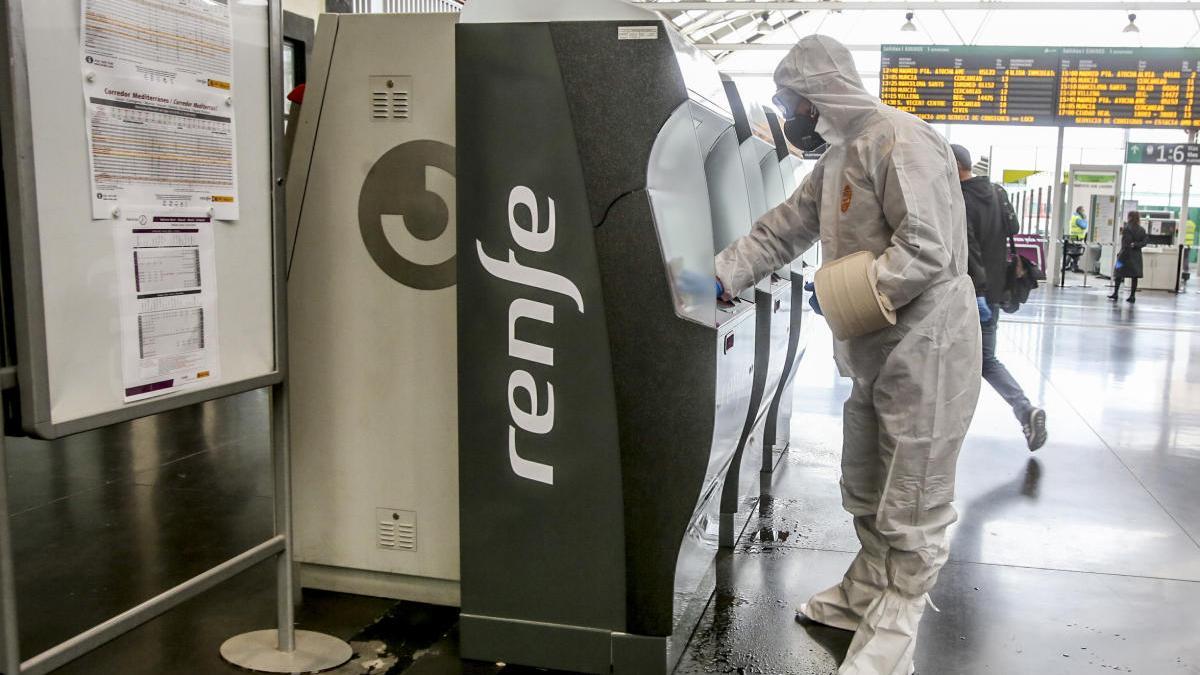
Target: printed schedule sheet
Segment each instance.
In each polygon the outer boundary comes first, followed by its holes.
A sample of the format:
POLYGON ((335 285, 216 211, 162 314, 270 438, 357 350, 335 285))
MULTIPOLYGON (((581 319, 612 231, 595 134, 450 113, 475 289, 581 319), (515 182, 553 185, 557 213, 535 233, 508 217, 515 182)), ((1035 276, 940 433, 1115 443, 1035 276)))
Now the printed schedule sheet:
POLYGON ((91 163, 93 219, 117 218, 122 207, 206 208, 219 220, 238 219, 236 141, 233 105, 233 52, 230 10, 226 0, 82 0, 81 62, 91 163))
POLYGON ((115 233, 120 300, 124 399, 128 402, 169 393, 197 383, 214 381, 218 378, 217 307, 213 223, 210 217, 203 213, 174 211, 144 211, 125 214, 115 233))

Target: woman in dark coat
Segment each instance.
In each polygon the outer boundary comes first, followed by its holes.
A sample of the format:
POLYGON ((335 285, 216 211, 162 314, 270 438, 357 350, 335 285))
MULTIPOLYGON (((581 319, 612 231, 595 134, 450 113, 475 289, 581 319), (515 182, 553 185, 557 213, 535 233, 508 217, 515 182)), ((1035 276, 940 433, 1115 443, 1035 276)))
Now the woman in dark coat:
POLYGON ((1140 225, 1140 215, 1135 211, 1131 211, 1128 215, 1125 226, 1122 230, 1122 239, 1121 248, 1117 256, 1114 275, 1115 287, 1112 295, 1108 296, 1110 300, 1117 300, 1122 282, 1125 278, 1129 278, 1131 282, 1130 294, 1126 302, 1134 303, 1139 279, 1143 276, 1143 261, 1142 248, 1147 244, 1148 235, 1145 229, 1140 225))

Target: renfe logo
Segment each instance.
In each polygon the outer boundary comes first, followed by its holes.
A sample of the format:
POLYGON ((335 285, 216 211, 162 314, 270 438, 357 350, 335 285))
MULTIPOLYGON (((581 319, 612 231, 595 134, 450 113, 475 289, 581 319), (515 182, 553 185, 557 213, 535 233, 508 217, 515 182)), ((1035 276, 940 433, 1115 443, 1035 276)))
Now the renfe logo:
MULTIPOLYGON (((513 425, 509 425, 508 444, 510 464, 516 476, 550 485, 554 482, 554 467, 522 458, 517 449, 517 427, 528 433, 543 435, 553 430, 555 412, 553 383, 546 381, 545 411, 540 413, 538 383, 529 371, 514 368, 509 377, 507 389, 509 411, 513 425), (515 395, 519 389, 528 394, 529 410, 523 410, 515 395)), ((555 240, 555 207, 553 199, 547 198, 548 216, 544 230, 539 228, 539 207, 533 191, 526 186, 516 186, 510 192, 508 202, 508 222, 512 238, 522 249, 534 253, 547 253, 553 248, 555 240), (523 226, 517 219, 518 206, 529 212, 529 227, 523 226)), ((521 264, 517 259, 513 250, 509 248, 507 261, 489 257, 484 251, 482 243, 477 239, 477 255, 485 270, 498 279, 563 295, 573 300, 580 313, 584 312, 583 300, 577 285, 561 275, 521 264)), ((554 307, 546 303, 525 298, 516 298, 510 305, 508 312, 508 355, 513 358, 554 367, 554 348, 517 338, 517 324, 519 319, 530 319, 554 325, 554 307)))

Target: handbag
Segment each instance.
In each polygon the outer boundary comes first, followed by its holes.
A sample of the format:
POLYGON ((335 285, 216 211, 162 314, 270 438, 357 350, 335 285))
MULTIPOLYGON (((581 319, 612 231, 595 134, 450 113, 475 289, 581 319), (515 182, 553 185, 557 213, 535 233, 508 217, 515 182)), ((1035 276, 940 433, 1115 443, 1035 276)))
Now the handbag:
POLYGON ((1021 255, 1017 252, 1014 237, 1008 236, 1010 252, 1009 259, 1007 264, 1004 296, 1000 306, 1006 313, 1014 313, 1019 310, 1020 305, 1028 301, 1029 293, 1038 287, 1040 281, 1045 280, 1045 273, 1026 257, 1021 255))

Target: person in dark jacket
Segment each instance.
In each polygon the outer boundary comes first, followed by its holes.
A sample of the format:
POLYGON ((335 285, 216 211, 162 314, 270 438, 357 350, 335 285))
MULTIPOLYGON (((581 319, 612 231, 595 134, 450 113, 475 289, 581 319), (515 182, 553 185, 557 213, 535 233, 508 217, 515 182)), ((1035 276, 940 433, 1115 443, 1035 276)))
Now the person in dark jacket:
POLYGON ((958 168, 965 205, 968 234, 968 272, 975 286, 982 327, 983 358, 982 376, 1011 407, 1022 427, 1030 452, 1039 449, 1047 439, 1045 410, 1032 405, 1019 385, 995 354, 999 307, 1004 297, 1008 260, 1007 239, 1018 232, 1019 224, 1005 192, 982 176, 972 177, 970 153, 964 146, 952 145, 958 168))
POLYGON ((1132 211, 1128 214, 1125 226, 1122 229, 1122 244, 1116 260, 1114 275, 1115 286, 1113 293, 1107 298, 1116 301, 1123 281, 1126 277, 1131 280, 1130 293, 1126 301, 1134 304, 1139 280, 1143 275, 1143 261, 1142 248, 1148 243, 1148 235, 1145 229, 1141 226, 1139 212, 1132 211))

